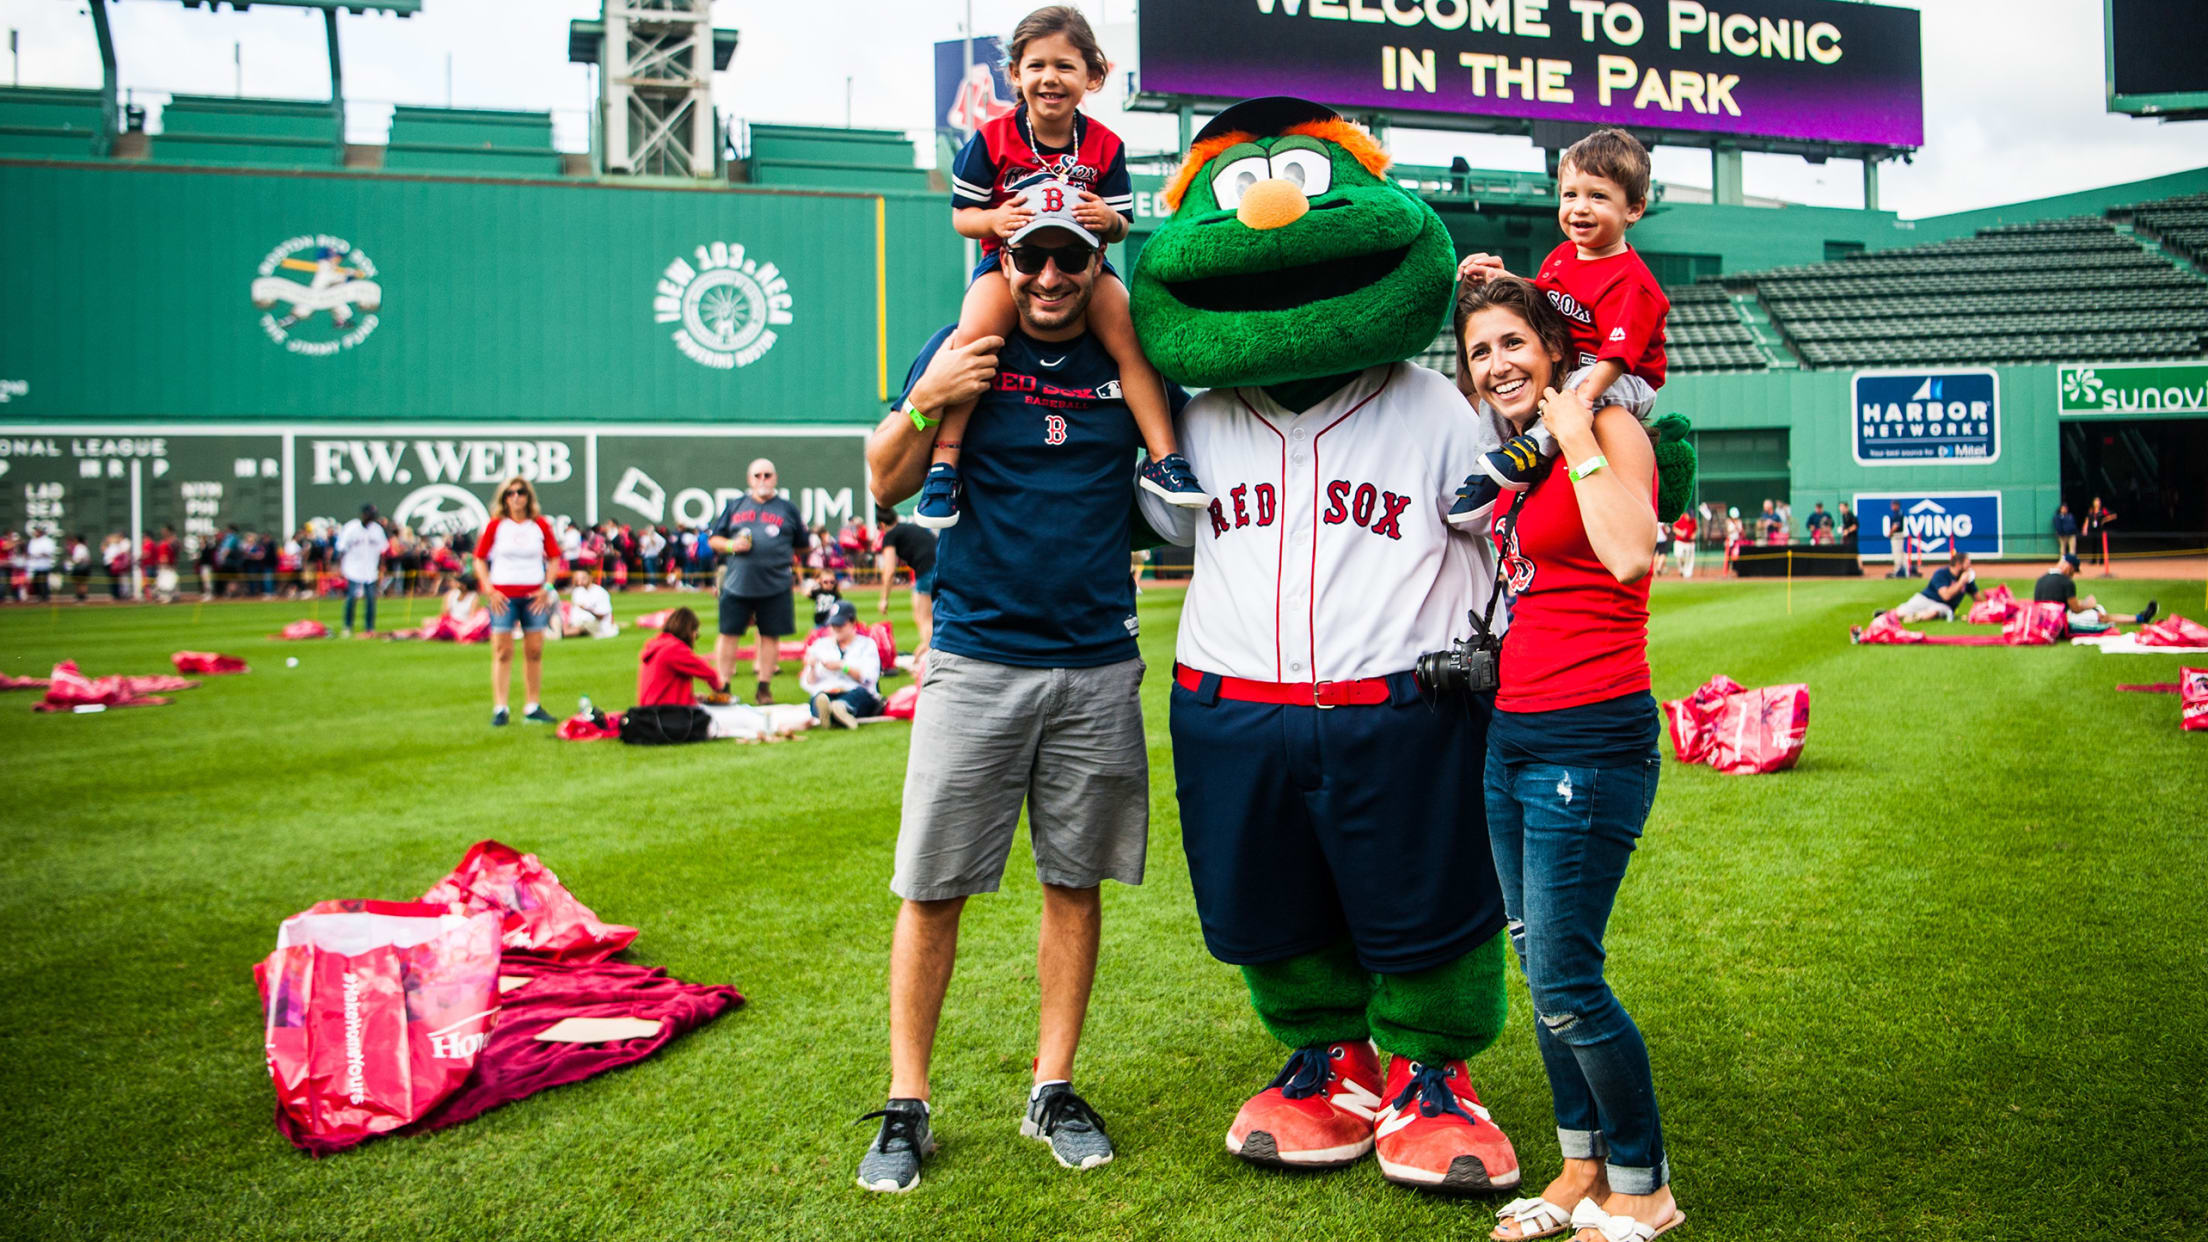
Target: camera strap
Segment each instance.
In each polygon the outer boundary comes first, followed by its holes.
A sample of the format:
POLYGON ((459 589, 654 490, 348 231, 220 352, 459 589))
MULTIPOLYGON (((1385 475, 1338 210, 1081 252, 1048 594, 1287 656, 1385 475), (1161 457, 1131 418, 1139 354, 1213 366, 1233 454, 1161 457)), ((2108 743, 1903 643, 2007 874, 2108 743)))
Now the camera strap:
MULTIPOLYGON (((1498 559, 1484 616, 1468 613, 1468 618, 1475 628, 1480 643, 1491 643, 1496 641, 1492 631, 1492 620, 1503 588, 1504 578, 1500 558, 1501 548, 1497 545, 1498 559)), ((1530 489, 1515 494, 1514 500, 1505 514, 1514 537, 1518 510, 1530 494, 1530 489)))

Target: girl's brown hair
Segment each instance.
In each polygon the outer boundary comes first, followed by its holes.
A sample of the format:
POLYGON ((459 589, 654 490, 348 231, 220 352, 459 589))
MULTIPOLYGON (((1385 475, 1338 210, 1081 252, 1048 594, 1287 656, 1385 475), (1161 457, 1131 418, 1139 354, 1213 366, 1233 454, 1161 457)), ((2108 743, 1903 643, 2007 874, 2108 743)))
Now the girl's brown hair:
POLYGON ((687 646, 693 643, 700 629, 699 619, 693 610, 687 607, 678 607, 671 612, 662 628, 662 632, 674 637, 687 646))
MULTIPOLYGON (((1460 280, 1454 316, 1454 332, 1457 354, 1457 379, 1459 390, 1476 401, 1479 397, 1472 387, 1464 338, 1466 328, 1473 315, 1488 308, 1505 308, 1520 316, 1551 356, 1568 359, 1572 354, 1569 327, 1562 314, 1549 301, 1547 297, 1524 278, 1510 275, 1496 275, 1479 284, 1460 280)), ((1551 376, 1552 384, 1562 384, 1563 370, 1551 376)))
POLYGON ((1107 76, 1111 66, 1084 15, 1071 5, 1050 5, 1031 12, 1015 26, 1007 47, 1006 69, 1008 77, 1014 74, 1028 44, 1038 39, 1056 35, 1063 35, 1080 54, 1092 78, 1101 79, 1107 76))
POLYGON ((527 497, 527 511, 524 518, 534 519, 543 515, 532 483, 518 474, 511 477, 500 486, 493 509, 493 517, 507 517, 507 510, 505 502, 507 492, 517 484, 523 489, 527 497))

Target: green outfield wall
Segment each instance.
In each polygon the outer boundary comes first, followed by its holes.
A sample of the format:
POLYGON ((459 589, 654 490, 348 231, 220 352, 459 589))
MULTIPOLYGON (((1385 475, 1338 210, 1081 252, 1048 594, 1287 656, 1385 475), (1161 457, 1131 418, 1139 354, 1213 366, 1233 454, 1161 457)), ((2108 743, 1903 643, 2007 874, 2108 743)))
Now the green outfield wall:
POLYGON ((11 394, 0 412, 6 421, 163 420, 353 420, 797 424, 870 422, 915 347, 957 311, 961 246, 936 195, 752 191, 629 184, 4 162, 0 176, 9 225, 0 231, 0 380, 11 394))

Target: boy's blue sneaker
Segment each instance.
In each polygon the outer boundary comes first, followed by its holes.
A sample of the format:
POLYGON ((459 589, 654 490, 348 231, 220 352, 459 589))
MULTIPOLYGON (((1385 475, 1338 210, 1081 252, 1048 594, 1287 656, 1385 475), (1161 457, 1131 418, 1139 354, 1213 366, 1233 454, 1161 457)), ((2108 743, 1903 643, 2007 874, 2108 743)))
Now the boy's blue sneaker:
POLYGON ((1550 459, 1553 441, 1547 444, 1529 434, 1520 434, 1505 442, 1502 447, 1485 455, 1480 461, 1480 470, 1501 489, 1516 492, 1524 492, 1538 478, 1550 459))
POLYGON ((948 463, 937 463, 931 467, 923 483, 915 513, 915 521, 924 528, 938 530, 955 526, 959 520, 958 503, 958 475, 956 467, 948 463))
POLYGON ((1196 478, 1189 463, 1182 454, 1174 453, 1145 463, 1140 472, 1140 485, 1177 507, 1202 508, 1209 504, 1209 498, 1196 478))
POLYGON ((1462 526, 1474 526, 1484 523, 1491 514, 1493 505, 1498 498, 1501 490, 1496 483, 1480 472, 1469 476, 1456 493, 1456 501, 1445 517, 1449 523, 1462 526))

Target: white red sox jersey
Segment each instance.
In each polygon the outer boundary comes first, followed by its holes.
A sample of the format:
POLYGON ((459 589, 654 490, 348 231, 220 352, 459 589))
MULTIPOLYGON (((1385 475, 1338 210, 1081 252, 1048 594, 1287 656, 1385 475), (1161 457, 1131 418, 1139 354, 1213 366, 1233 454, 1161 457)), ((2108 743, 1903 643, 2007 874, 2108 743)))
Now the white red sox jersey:
POLYGON ((1215 389, 1194 398, 1177 421, 1180 444, 1212 499, 1207 510, 1175 508, 1144 492, 1140 499, 1149 525, 1178 545, 1195 547, 1195 568, 1179 629, 1177 660, 1198 671, 1268 682, 1340 681, 1409 671, 1419 655, 1469 633, 1466 610, 1486 604, 1494 577, 1493 544, 1443 520, 1457 488, 1504 436, 1488 414, 1476 413, 1448 378, 1412 363, 1373 367, 1307 412, 1288 411, 1257 389, 1215 389))

